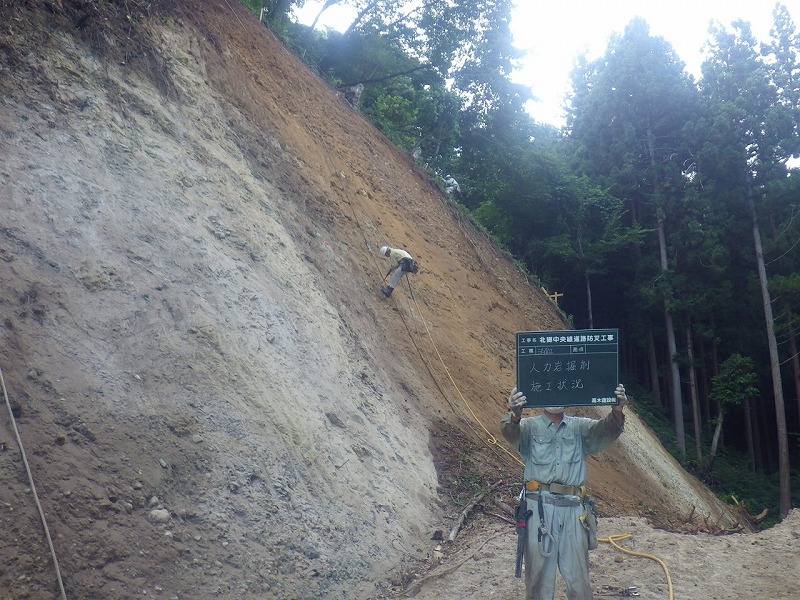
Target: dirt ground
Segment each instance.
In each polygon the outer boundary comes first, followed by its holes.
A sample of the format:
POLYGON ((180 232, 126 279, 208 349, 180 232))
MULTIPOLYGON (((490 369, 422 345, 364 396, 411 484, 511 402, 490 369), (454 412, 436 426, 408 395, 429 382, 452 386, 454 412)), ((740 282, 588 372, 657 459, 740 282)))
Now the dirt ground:
MULTIPOLYGON (((796 551, 800 533, 800 510, 795 509, 779 526, 757 534, 737 534, 717 536, 700 533, 694 535, 678 534, 655 528, 641 517, 613 517, 599 520, 598 535, 624 549, 620 550, 607 541, 590 553, 590 566, 595 599, 633 596, 629 592, 637 592, 642 599, 687 599, 736 600, 763 596, 787 599, 800 598, 800 560, 796 551)), ((524 580, 514 578, 514 565, 510 558, 515 549, 511 525, 503 526, 496 517, 493 523, 489 523, 456 555, 427 573, 426 578, 413 584, 406 595, 421 600, 437 600, 443 598, 485 598, 510 599, 524 597, 524 580)), ((560 596, 564 599, 563 584, 558 579, 560 596)))
MULTIPOLYGON (((519 460, 496 435, 514 373, 514 333, 568 327, 552 302, 474 227, 412 158, 396 150, 335 92, 300 63, 242 8, 226 1, 174 0, 133 15, 115 11, 116 4, 64 0, 41 3, 0 1, 0 368, 5 386, 0 428, 0 600, 61 598, 58 574, 69 599, 244 599, 520 597, 522 583, 513 577, 514 532, 506 509, 522 472, 519 460), (388 264, 376 251, 383 244, 406 246, 423 268, 388 300, 377 291, 388 264), (451 544, 445 540, 468 502, 488 489, 451 544)), ((667 572, 677 598, 799 598, 798 511, 775 528, 758 533, 676 464, 637 418, 633 404, 622 439, 589 462, 590 487, 599 505, 601 535, 626 536, 619 545, 663 559, 634 558, 602 544, 591 559, 599 597, 636 585, 643 598, 668 598, 667 572)))

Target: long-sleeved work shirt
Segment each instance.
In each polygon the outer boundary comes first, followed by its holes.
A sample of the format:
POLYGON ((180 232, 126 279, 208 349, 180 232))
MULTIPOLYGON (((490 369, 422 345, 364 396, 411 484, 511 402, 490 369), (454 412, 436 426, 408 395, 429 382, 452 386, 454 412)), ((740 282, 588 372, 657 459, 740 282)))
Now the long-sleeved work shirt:
POLYGON ((525 482, 533 480, 543 483, 556 483, 575 486, 585 485, 586 481, 585 457, 603 450, 620 436, 623 430, 624 418, 618 419, 611 411, 605 418, 598 420, 582 417, 564 416, 560 425, 555 425, 545 414, 524 418, 517 424, 512 421, 513 414, 509 412, 501 419, 501 432, 511 445, 518 450, 525 465, 524 478, 525 482))
POLYGON ((389 258, 395 262, 395 264, 399 264, 403 259, 411 259, 412 257, 409 253, 402 249, 396 248, 389 248, 389 258))

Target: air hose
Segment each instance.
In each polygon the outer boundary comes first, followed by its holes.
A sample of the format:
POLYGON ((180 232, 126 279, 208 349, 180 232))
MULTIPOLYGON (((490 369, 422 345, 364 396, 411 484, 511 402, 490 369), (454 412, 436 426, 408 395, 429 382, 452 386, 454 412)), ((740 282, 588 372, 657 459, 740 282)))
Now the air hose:
POLYGON ((617 543, 625 539, 631 538, 632 534, 620 534, 618 535, 612 535, 607 538, 598 539, 599 542, 603 542, 611 544, 616 549, 628 555, 649 559, 655 561, 660 564, 664 571, 666 576, 668 586, 669 600, 674 600, 673 586, 668 568, 664 561, 657 557, 652 555, 637 552, 629 550, 621 546, 617 543))

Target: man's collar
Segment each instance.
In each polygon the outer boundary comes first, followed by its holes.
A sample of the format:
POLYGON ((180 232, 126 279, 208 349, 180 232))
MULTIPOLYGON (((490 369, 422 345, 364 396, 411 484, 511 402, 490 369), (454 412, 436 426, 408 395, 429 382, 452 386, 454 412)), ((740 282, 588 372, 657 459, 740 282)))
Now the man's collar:
POLYGON ((559 427, 566 424, 569 419, 572 419, 568 415, 564 414, 560 423, 556 424, 543 412, 539 415, 542 419, 546 421, 548 427, 553 426, 559 427))

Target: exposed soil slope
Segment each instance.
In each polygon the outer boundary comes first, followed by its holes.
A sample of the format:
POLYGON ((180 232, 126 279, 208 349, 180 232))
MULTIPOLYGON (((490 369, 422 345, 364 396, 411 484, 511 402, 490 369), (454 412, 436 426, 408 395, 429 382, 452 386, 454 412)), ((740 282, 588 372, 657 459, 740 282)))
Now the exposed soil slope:
MULTIPOLYGON (((371 598, 402 590, 437 561, 435 531, 450 531, 463 505, 477 490, 499 480, 496 496, 507 502, 521 471, 515 456, 491 444, 512 381, 514 332, 566 327, 551 302, 467 221, 410 157, 398 151, 234 2, 186 0, 165 4, 144 20, 104 11, 103 2, 0 3, 0 340, 0 366, 16 420, 0 409, 0 598, 58 598, 55 572, 15 433, 17 425, 70 598, 371 598), (409 248, 423 269, 389 300, 377 292, 387 263, 376 251, 384 243, 409 248)), ((735 514, 678 467, 637 419, 633 408, 623 440, 590 462, 590 484, 604 516, 646 517, 659 525, 716 530, 737 527, 735 514)), ((498 539, 513 549, 513 530, 491 513, 491 494, 445 554, 463 552, 499 523, 508 530, 498 539)), ((468 595, 483 595, 484 571, 468 595)))

